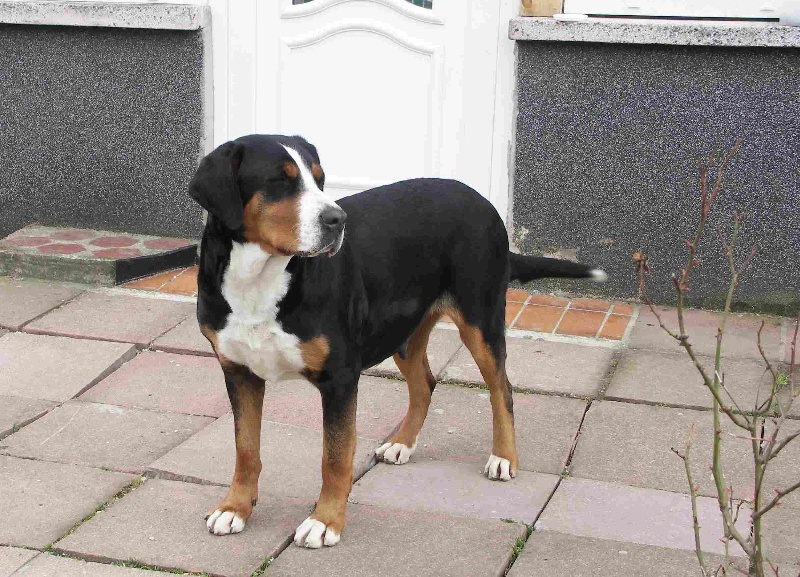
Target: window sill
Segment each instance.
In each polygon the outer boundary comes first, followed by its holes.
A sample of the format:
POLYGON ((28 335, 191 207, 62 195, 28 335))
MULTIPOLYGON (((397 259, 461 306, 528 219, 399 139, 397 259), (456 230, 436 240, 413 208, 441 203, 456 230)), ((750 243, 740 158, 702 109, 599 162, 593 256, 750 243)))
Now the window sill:
POLYGON ((571 22, 557 21, 552 18, 518 17, 510 21, 509 36, 512 40, 527 41, 555 41, 702 46, 748 47, 800 47, 800 27, 783 26, 772 23, 758 22, 608 18, 589 18, 585 20, 571 22))
POLYGON ((204 28, 209 21, 206 6, 186 4, 97 2, 75 2, 47 0, 49 1, 0 1, 0 23, 6 24, 133 28, 140 29, 196 30, 204 28))

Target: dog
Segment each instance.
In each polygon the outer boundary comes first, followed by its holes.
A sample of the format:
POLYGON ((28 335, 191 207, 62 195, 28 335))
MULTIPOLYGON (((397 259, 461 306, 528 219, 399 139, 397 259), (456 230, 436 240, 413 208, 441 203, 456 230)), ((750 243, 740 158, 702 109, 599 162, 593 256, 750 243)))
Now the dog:
POLYGON ((528 281, 546 276, 605 280, 604 271, 565 260, 523 256, 510 252, 506 227, 493 206, 475 190, 455 180, 415 179, 382 186, 334 202, 323 194, 325 177, 316 148, 300 136, 249 135, 221 145, 203 159, 189 185, 189 195, 208 212, 201 248, 198 282, 197 318, 203 335, 209 340, 221 365, 235 421, 236 463, 232 482, 224 499, 206 517, 207 530, 219 536, 243 531, 258 497, 261 420, 265 383, 303 376, 321 392, 323 420, 322 488, 313 513, 295 530, 294 543, 311 548, 336 545, 343 532, 347 499, 351 489, 356 441, 356 392, 361 371, 393 356, 408 385, 409 409, 396 434, 375 451, 381 461, 403 465, 414 452, 436 383, 425 354, 429 336, 438 319, 446 313, 455 323, 489 388, 493 417, 493 445, 483 472, 489 479, 509 481, 518 469, 511 386, 505 372, 505 293, 510 280, 528 281))

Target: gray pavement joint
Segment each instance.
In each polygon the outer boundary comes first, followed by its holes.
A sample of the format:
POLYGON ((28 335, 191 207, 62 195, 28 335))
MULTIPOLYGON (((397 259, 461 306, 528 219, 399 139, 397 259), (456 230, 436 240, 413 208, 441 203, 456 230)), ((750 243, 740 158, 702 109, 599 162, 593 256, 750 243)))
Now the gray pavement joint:
POLYGON ((601 381, 601 385, 596 395, 591 398, 604 399, 606 392, 612 381, 620 362, 622 355, 621 350, 616 350, 612 355, 606 372, 601 381))
POLYGON ((62 302, 52 307, 30 319, 21 324, 17 330, 22 331, 28 325, 34 322, 39 320, 45 316, 71 303, 87 291, 83 290, 62 302))
POLYGON ((98 513, 104 511, 108 507, 145 483, 147 479, 144 475, 137 477, 108 500, 100 505, 93 511, 74 524, 66 533, 44 548, 44 552, 50 552, 56 543, 72 534, 77 528, 92 518, 98 513))
POLYGON ((580 438, 581 432, 586 416, 592 405, 592 401, 590 398, 585 407, 580 422, 577 428, 569 451, 565 461, 563 470, 550 493, 533 521, 529 524, 525 524, 527 528, 526 537, 518 539, 510 560, 505 570, 504 576, 507 575, 523 550, 533 532, 539 519, 544 512, 560 486, 562 481, 569 473, 569 467, 580 438))

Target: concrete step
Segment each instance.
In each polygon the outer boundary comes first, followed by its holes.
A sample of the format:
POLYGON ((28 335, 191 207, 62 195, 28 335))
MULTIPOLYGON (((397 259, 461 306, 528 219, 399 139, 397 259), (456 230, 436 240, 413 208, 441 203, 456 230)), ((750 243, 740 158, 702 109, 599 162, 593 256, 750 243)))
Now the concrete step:
POLYGON ((19 230, 0 241, 0 275, 111 286, 166 270, 193 265, 197 258, 197 244, 195 240, 94 230, 32 225, 19 230))

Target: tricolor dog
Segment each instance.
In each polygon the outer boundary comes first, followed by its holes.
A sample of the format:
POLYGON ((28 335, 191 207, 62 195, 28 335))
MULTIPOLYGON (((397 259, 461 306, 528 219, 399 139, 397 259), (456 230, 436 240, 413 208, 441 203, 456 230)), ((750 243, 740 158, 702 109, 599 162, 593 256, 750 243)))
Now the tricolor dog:
POLYGON ((250 135, 222 145, 202 160, 188 192, 208 213, 201 249, 197 314, 202 332, 212 344, 221 365, 235 420, 236 463, 230 490, 206 519, 208 531, 220 535, 242 532, 256 502, 260 469, 260 431, 265 383, 303 376, 321 392, 324 431, 321 491, 313 513, 295 530, 295 544, 315 548, 337 544, 344 528, 346 503, 351 488, 356 437, 356 395, 361 371, 393 356, 407 382, 410 406, 398 432, 375 452, 384 461, 403 465, 415 451, 436 382, 425 354, 429 335, 442 314, 451 316, 488 385, 493 413, 493 440, 484 471, 490 480, 511 480, 518 468, 511 389, 505 370, 504 297, 510 280, 526 281, 547 276, 604 279, 606 273, 578 263, 510 254, 506 229, 494 207, 475 190, 453 180, 417 179, 386 185, 333 202, 322 193, 325 177, 316 148, 301 137, 250 135))

